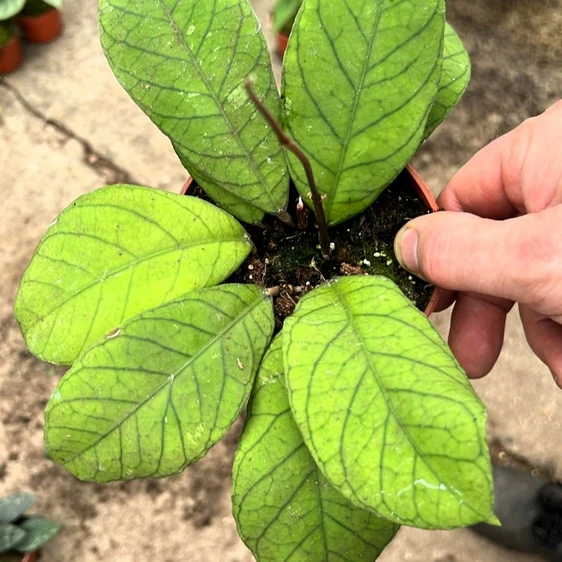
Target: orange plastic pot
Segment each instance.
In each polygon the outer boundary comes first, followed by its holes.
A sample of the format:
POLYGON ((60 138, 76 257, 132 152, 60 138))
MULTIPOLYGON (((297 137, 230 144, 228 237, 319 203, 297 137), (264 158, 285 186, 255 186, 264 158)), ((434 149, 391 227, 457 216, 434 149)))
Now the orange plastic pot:
POLYGON ((48 43, 54 40, 60 36, 62 32, 62 17, 58 10, 53 8, 41 14, 30 16, 20 15, 16 20, 23 34, 28 41, 34 43, 48 43))
MULTIPOLYGON (((431 212, 435 212, 439 211, 439 207, 433 195, 427 185, 413 166, 408 165, 406 169, 410 179, 412 188, 417 194, 420 199, 427 207, 431 212)), ((425 315, 429 317, 435 310, 440 298, 442 291, 439 287, 434 287, 430 300, 424 311, 425 315)), ((181 195, 185 195, 189 190, 194 180, 190 177, 188 177, 180 192, 181 195)))
MULTIPOLYGON (((413 188, 416 192, 421 200, 431 212, 436 212, 440 210, 435 198, 422 178, 412 165, 408 165, 406 169, 409 174, 413 188)), ((440 298, 442 291, 439 287, 434 287, 430 300, 424 311, 425 315, 429 317, 435 310, 440 298)))
POLYGON ((15 34, 8 42, 7 44, 0 48, 0 75, 5 75, 11 73, 21 66, 23 59, 20 37, 15 34))

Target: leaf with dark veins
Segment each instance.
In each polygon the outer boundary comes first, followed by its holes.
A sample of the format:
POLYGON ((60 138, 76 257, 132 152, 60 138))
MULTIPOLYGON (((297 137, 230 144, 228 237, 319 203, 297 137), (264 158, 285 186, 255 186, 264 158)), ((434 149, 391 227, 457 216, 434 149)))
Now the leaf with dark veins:
POLYGON ((233 511, 240 535, 259 562, 317 561, 332 562, 375 560, 397 531, 398 526, 352 504, 331 486, 315 464, 303 441, 292 415, 284 383, 281 339, 280 335, 274 340, 264 358, 255 383, 244 429, 238 445, 233 472, 233 511))
POLYGON ((264 212, 256 207, 248 203, 239 197, 217 185, 209 178, 199 172, 191 170, 192 176, 199 186, 205 185, 205 191, 209 197, 221 207, 242 221, 249 224, 259 223, 264 218, 264 212))
POLYGON ((485 434, 485 409, 449 349, 427 319, 389 279, 376 276, 358 276, 338 279, 315 290, 300 300, 294 314, 285 321, 283 344, 285 373, 292 411, 312 456, 332 485, 356 505, 372 510, 381 517, 403 524, 425 528, 450 528, 470 525, 481 521, 494 522, 491 469, 485 434))
POLYGON ((30 351, 43 360, 61 364, 71 364, 79 354, 100 337, 128 318, 196 289, 220 283, 236 270, 251 250, 252 244, 241 225, 227 213, 198 198, 182 196, 144 187, 117 185, 91 192, 79 198, 60 214, 46 232, 23 276, 15 306, 16 317, 30 351))
POLYGON ((471 72, 471 65, 469 56, 460 38, 450 24, 446 23, 445 31, 442 73, 437 96, 431 109, 424 134, 426 138, 441 124, 459 102, 469 83, 471 72))
MULTIPOLYGON (((284 122, 288 131, 310 159, 319 189, 326 195, 324 205, 329 224, 339 223, 367 208, 408 163, 421 142, 429 111, 436 94, 441 72, 444 22, 444 0, 306 0, 296 19, 283 63, 284 122)), ((307 194, 310 190, 301 167, 294 157, 289 156, 290 171, 299 191, 310 204, 307 194)))
POLYGON ((254 285, 224 285, 193 292, 182 298, 139 315, 93 346, 81 357, 61 380, 47 407, 45 432, 47 451, 54 460, 80 479, 101 482, 176 474, 203 456, 226 432, 240 413, 250 393, 255 374, 272 335, 274 323, 271 298, 254 285))
MULTIPOLYGON (((259 22, 247 0, 100 0, 100 32, 102 45, 110 65, 120 83, 139 106, 171 140, 182 162, 190 173, 200 178, 202 189, 209 183, 210 191, 220 205, 222 200, 214 185, 262 211, 275 214, 287 204, 289 178, 282 150, 273 133, 260 117, 244 91, 243 82, 250 75, 254 76, 259 97, 277 117, 280 113, 280 103, 266 43, 261 31, 259 22)), ((230 211, 236 213, 236 207, 231 207, 225 202, 230 211)))

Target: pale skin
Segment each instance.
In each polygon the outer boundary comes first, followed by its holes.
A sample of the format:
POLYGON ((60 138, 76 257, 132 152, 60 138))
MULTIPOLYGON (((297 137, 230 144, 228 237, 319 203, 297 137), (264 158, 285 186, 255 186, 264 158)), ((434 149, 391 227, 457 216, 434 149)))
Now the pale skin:
POLYGON ((470 378, 478 378, 487 374, 493 367, 502 349, 507 312, 517 303, 526 338, 532 350, 549 368, 557 384, 562 388, 562 100, 539 116, 529 119, 512 131, 487 145, 456 173, 438 198, 438 203, 445 211, 417 218, 409 222, 396 236, 395 247, 398 259, 406 269, 447 290, 441 303, 442 309, 454 302, 449 339, 450 347, 470 378))

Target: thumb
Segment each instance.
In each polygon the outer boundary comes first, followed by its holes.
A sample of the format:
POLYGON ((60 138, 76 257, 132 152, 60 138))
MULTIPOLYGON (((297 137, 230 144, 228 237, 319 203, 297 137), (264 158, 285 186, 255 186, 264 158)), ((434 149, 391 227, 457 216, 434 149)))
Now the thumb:
POLYGON ((556 206, 540 212, 502 221, 481 218, 468 213, 452 212, 439 212, 417 218, 407 223, 398 233, 395 240, 395 255, 404 268, 438 286, 455 291, 470 291, 520 302, 533 306, 546 305, 545 300, 552 300, 552 290, 558 286, 562 276, 562 206, 556 206))

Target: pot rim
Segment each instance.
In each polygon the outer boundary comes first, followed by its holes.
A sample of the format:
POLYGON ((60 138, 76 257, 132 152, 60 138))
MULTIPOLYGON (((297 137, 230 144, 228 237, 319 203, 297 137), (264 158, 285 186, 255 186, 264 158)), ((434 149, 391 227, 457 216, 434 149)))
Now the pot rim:
MULTIPOLYGON (((440 209, 435 198, 427 185, 417 170, 410 163, 406 168, 413 182, 416 192, 420 198, 426 205, 431 212, 438 212, 440 209)), ((434 286, 430 299, 424 311, 425 315, 429 317, 434 312, 442 293, 442 289, 436 286, 434 286)))
POLYGON ((38 550, 37 550, 25 553, 22 559, 22 562, 35 562, 39 559, 40 551, 38 550))
POLYGON ((63 23, 61 13, 58 9, 53 8, 40 14, 34 15, 19 15, 16 20, 25 39, 32 43, 43 44, 50 43, 56 39, 61 35, 63 28, 63 23))

